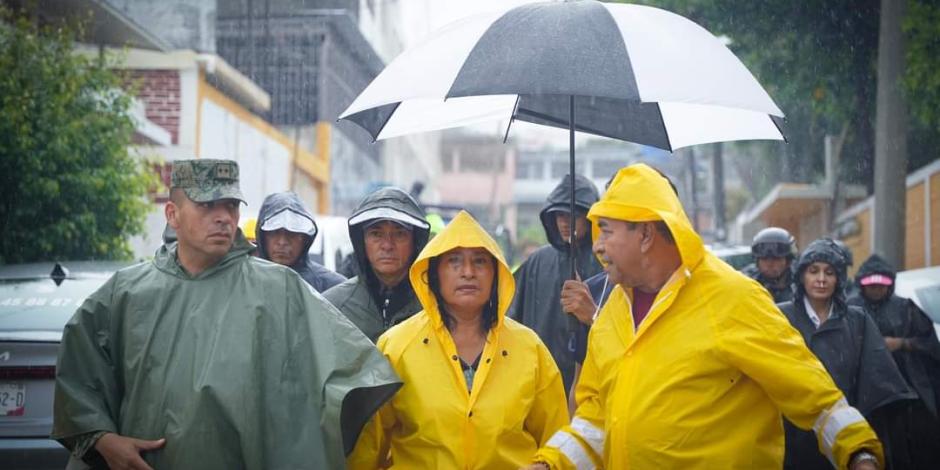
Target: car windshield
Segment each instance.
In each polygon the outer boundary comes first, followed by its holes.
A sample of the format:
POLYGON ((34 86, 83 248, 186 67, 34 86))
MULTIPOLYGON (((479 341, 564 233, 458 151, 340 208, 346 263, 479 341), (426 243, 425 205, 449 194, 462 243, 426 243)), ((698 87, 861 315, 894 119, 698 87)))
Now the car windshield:
POLYGON ((936 323, 940 323, 940 285, 933 285, 920 288, 915 290, 915 295, 924 311, 936 323))
POLYGON ((78 279, 67 279, 59 286, 51 279, 17 280, 13 281, 9 280, 0 281, 0 335, 29 331, 61 332, 62 328, 83 301, 107 280, 108 276, 103 275, 78 279))

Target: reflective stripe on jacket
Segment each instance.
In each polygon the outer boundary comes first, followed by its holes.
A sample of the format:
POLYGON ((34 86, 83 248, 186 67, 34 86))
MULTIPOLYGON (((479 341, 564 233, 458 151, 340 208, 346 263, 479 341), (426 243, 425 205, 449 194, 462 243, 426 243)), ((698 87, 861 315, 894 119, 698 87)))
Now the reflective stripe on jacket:
POLYGON ((652 168, 641 164, 621 169, 601 201, 593 206, 588 216, 597 228, 598 217, 638 222, 662 220, 667 224, 681 254, 681 265, 659 292, 645 320, 635 329, 631 309, 632 289, 615 288, 590 331, 587 355, 576 392, 577 410, 571 424, 560 431, 532 460, 544 460, 555 468, 657 469, 662 468, 712 468, 733 469, 782 468, 784 447, 781 413, 804 430, 817 426, 821 449, 834 456, 840 468, 846 468, 851 454, 865 447, 881 457, 881 446, 870 427, 852 408, 839 405, 843 397, 828 374, 758 283, 737 272, 704 249, 667 181, 652 168))

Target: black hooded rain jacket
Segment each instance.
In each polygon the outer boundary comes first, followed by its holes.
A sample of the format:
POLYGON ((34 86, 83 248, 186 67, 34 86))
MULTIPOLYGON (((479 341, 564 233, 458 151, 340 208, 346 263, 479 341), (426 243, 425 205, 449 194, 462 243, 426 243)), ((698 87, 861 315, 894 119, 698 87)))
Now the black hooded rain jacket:
MULTIPOLYGON (((294 192, 282 192, 268 195, 265 199, 259 211, 256 228, 257 252, 260 258, 270 260, 270 256, 266 251, 264 242, 266 235, 261 229, 265 221, 285 210, 289 210, 299 215, 310 219, 316 230, 316 223, 312 214, 308 211, 303 203, 294 192)), ((344 277, 313 261, 308 253, 316 235, 316 231, 312 237, 308 237, 302 250, 296 261, 290 267, 295 271, 318 292, 322 292, 346 280, 344 277)))
MULTIPOLYGON (((555 213, 560 210, 567 214, 570 203, 570 178, 566 175, 548 197, 540 216, 549 244, 538 249, 515 271, 516 289, 514 301, 510 309, 509 316, 534 330, 549 349, 562 374, 565 390, 570 390, 574 375, 577 338, 583 328, 574 317, 563 311, 560 301, 560 295, 564 281, 569 279, 569 244, 562 238, 555 221, 555 213)), ((581 279, 585 280, 602 271, 602 267, 592 252, 592 238, 590 224, 586 236, 577 244, 576 269, 581 279)), ((597 187, 584 176, 575 175, 575 211, 582 211, 584 215, 599 198, 597 187)))
MULTIPOLYGON (((410 317, 423 308, 415 295, 407 275, 398 285, 390 288, 383 286, 374 273, 366 255, 363 227, 372 219, 367 219, 349 225, 349 234, 353 245, 358 275, 336 286, 325 293, 325 297, 351 320, 367 336, 374 341, 389 328, 410 317)), ((398 188, 387 187, 378 190, 365 198, 354 211, 349 220, 354 220, 360 215, 378 209, 388 209, 408 216, 416 220, 425 221, 425 213, 415 200, 406 192, 398 188)), ((430 225, 426 223, 422 226, 411 224, 414 242, 409 267, 427 243, 430 232, 430 225)))

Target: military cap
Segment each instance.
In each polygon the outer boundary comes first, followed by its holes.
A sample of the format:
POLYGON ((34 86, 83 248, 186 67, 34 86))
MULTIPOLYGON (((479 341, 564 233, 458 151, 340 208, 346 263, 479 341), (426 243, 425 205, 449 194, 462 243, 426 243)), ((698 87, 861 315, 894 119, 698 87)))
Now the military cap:
POLYGON ((177 160, 172 163, 171 182, 171 189, 178 188, 182 189, 190 200, 197 202, 208 202, 223 199, 234 199, 245 202, 239 187, 239 173, 238 164, 231 160, 207 159, 195 159, 191 160, 177 160))

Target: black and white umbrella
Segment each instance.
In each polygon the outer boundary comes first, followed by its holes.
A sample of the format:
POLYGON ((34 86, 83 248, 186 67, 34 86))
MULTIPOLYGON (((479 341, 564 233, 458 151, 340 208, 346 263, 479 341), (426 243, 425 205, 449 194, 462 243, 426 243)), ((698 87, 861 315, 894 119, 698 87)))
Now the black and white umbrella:
POLYGON ((472 16, 446 26, 394 59, 339 117, 357 123, 376 140, 413 133, 461 126, 494 119, 515 119, 569 129, 569 103, 574 96, 575 130, 670 150, 703 143, 756 139, 783 139, 779 124, 783 114, 759 83, 721 40, 688 19, 660 9, 626 4, 607 4, 587 0, 528 4, 505 11, 472 16))
POLYGON ((718 38, 684 17, 656 8, 624 4, 605 4, 590 0, 528 4, 503 11, 472 16, 443 27, 393 60, 339 117, 360 125, 376 140, 418 132, 443 129, 499 119, 523 121, 569 129, 571 173, 574 177, 574 130, 670 150, 698 144, 736 140, 783 139, 781 128, 782 112, 748 70, 718 38))

